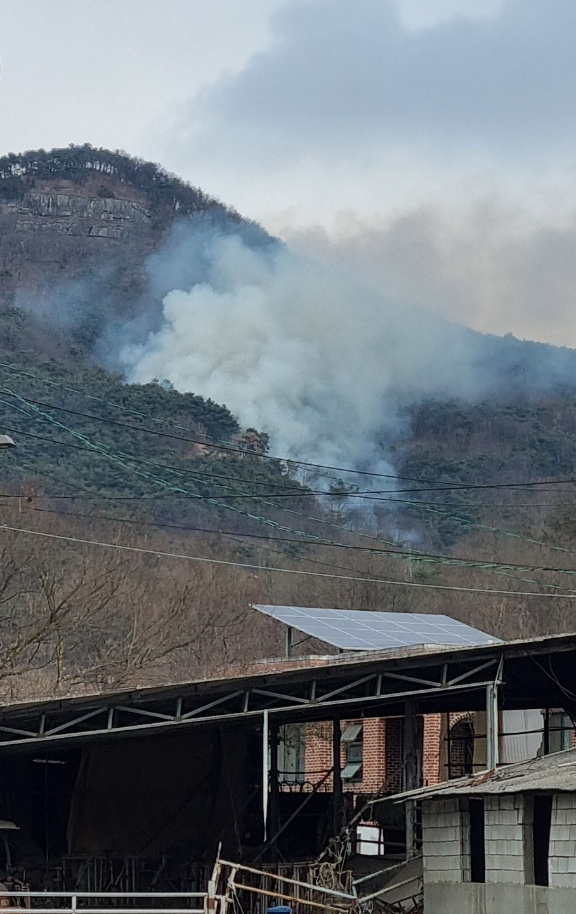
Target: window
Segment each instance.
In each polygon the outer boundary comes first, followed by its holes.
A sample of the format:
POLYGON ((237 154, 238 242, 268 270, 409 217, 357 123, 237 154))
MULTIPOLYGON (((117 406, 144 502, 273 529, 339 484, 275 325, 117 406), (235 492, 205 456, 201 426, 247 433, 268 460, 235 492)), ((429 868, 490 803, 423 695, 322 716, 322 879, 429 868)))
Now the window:
POLYGON ((342 780, 350 782, 358 782, 362 780, 363 749, 362 734, 362 724, 355 724, 347 727, 342 736, 342 741, 346 754, 345 765, 341 773, 342 780))
POLYGON ((471 882, 480 883, 485 883, 485 832, 484 809, 484 802, 483 798, 470 798, 469 803, 469 827, 470 849, 470 878, 471 882))
POLYGON ((547 887, 549 883, 549 850, 552 810, 552 796, 536 795, 533 800, 532 833, 533 868, 534 884, 547 887))
POLYGON ((563 712, 550 712, 549 719, 549 752, 551 753, 571 748, 572 744, 572 739, 573 725, 569 715, 563 712))
POLYGON ((292 725, 286 725, 280 728, 280 737, 278 747, 278 761, 279 783, 284 784, 297 784, 303 782, 305 775, 304 769, 305 765, 305 739, 303 727, 297 724, 292 725))
POLYGON ((448 779, 458 778, 474 772, 474 755, 475 733, 474 722, 471 715, 467 715, 450 724, 450 715, 448 715, 448 725, 446 738, 447 744, 447 751, 448 779))

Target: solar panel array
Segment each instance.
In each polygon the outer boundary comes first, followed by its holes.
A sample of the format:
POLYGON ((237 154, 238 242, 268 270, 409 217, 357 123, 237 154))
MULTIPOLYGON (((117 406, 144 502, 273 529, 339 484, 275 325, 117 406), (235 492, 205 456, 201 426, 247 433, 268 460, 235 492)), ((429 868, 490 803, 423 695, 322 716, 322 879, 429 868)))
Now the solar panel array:
POLYGON ((297 630, 343 650, 381 650, 424 645, 445 645, 466 646, 496 643, 498 639, 445 615, 412 613, 378 612, 254 604, 255 609, 297 630))

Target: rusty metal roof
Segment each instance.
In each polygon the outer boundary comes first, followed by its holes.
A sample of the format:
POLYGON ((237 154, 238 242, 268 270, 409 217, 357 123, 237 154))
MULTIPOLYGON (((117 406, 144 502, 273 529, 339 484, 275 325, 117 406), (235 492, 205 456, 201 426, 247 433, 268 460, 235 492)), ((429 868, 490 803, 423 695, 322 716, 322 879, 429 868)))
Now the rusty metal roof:
POLYGON ((335 713, 345 720, 403 714, 407 698, 417 700, 420 714, 485 709, 486 689, 499 676, 503 682, 501 709, 557 707, 576 712, 570 689, 576 658, 576 633, 466 647, 409 648, 342 655, 336 657, 279 661, 240 670, 231 670, 217 678, 69 696, 0 705, 0 751, 14 751, 30 746, 79 742, 88 739, 105 739, 198 726, 221 725, 232 723, 257 727, 266 711, 279 723, 332 719, 335 713))
POLYGON ((531 792, 576 792, 576 749, 572 748, 539 758, 501 767, 493 771, 486 771, 433 786, 424 788, 398 795, 395 799, 442 799, 460 796, 475 795, 479 796, 531 792))

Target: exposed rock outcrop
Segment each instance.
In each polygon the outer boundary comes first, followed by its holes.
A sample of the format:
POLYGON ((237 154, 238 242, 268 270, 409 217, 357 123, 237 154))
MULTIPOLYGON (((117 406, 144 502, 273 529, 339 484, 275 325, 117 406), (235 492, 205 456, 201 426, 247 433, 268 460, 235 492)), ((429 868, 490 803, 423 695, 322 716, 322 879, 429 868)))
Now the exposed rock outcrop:
POLYGON ((39 292, 56 281, 68 280, 87 271, 113 267, 121 255, 123 265, 137 270, 161 238, 146 198, 129 186, 106 176, 99 175, 79 185, 67 180, 37 181, 17 200, 0 201, 0 272, 5 290, 9 287, 39 292))

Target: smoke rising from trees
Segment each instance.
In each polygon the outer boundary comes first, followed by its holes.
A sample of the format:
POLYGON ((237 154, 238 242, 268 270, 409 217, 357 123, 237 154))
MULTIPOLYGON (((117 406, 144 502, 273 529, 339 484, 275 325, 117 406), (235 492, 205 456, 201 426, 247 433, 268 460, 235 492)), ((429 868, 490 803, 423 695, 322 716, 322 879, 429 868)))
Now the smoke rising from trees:
POLYGON ((333 268, 319 265, 279 244, 249 245, 243 237, 194 223, 181 224, 164 251, 150 259, 151 286, 162 299, 162 315, 156 315, 156 328, 138 340, 137 327, 124 327, 118 355, 129 382, 168 378, 179 391, 190 391, 227 405, 245 427, 255 427, 270 434, 273 453, 323 463, 385 469, 390 447, 405 427, 408 406, 429 397, 475 399, 501 391, 531 393, 569 384, 575 375, 576 357, 568 350, 477 333, 368 287, 333 268))

